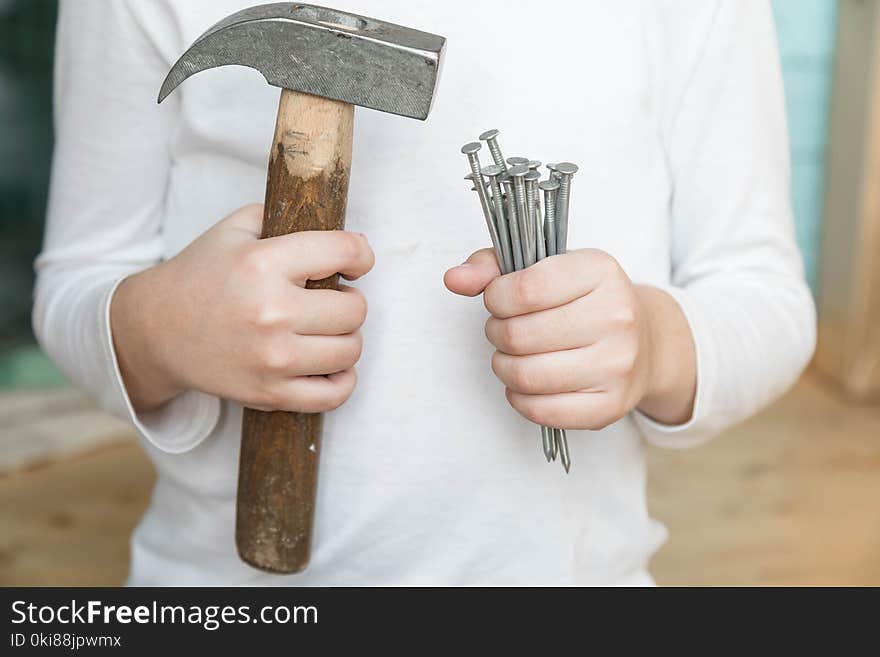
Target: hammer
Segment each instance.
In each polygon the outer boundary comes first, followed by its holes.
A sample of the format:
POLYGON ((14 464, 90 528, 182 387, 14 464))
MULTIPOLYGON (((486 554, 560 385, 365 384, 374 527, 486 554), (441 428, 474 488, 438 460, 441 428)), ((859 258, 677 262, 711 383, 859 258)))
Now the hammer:
MULTIPOLYGON (((439 36, 369 18, 317 6, 294 3, 274 3, 249 8, 226 17, 200 36, 172 67, 160 89, 159 103, 187 78, 203 70, 231 64, 248 66, 259 71, 270 85, 282 88, 268 171, 262 239, 299 231, 342 230, 344 226, 351 162, 354 104, 423 121, 428 117, 438 80, 445 39, 439 36)), ((296 573, 307 568, 311 549, 323 415, 311 413, 269 412, 244 409, 236 513, 236 544, 241 559, 256 568, 275 573, 296 573)), ((307 289, 337 289, 338 274, 324 280, 308 282, 307 289)))

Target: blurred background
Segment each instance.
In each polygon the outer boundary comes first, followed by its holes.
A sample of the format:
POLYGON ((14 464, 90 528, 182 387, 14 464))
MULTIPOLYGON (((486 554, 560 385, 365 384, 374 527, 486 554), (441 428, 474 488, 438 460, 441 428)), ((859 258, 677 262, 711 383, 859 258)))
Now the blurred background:
MULTIPOLYGON (((880 585, 880 266, 874 257, 880 250, 880 168, 880 10, 874 0, 774 0, 788 109, 792 166, 792 196, 799 240, 811 286, 820 306, 820 346, 813 364, 793 392, 759 416, 703 448, 679 452, 651 450, 649 496, 652 512, 670 527, 672 538, 656 557, 651 569, 660 584, 880 585)), ((126 425, 97 411, 86 397, 69 387, 36 345, 30 326, 34 258, 40 250, 52 146, 51 87, 56 0, 0 0, 0 585, 111 585, 123 582, 128 568, 128 536, 146 505, 154 475, 126 425)))

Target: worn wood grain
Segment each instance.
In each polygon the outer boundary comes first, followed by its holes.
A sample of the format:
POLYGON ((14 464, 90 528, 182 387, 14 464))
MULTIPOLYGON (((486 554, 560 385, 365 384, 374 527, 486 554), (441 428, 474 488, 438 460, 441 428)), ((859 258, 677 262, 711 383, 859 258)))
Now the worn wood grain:
MULTIPOLYGON (((243 419, 237 506, 236 544, 241 558, 255 567, 271 572, 286 573, 299 572, 307 566, 310 554, 321 442, 322 416, 318 414, 276 412, 268 413, 246 408, 243 419)), ((269 166, 262 237, 269 238, 300 231, 323 230, 342 230, 344 226, 350 170, 354 107, 350 105, 284 89, 282 93, 269 166)), ((335 275, 323 280, 308 282, 307 288, 336 289, 339 277, 335 275)))

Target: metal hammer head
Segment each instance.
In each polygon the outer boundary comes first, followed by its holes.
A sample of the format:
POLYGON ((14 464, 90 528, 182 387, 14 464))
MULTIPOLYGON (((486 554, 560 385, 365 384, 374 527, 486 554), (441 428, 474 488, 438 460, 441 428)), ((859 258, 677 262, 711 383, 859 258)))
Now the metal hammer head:
POLYGON ((158 99, 160 103, 184 80, 200 71, 225 65, 244 65, 258 70, 271 85, 422 120, 427 119, 438 80, 445 39, 439 36, 369 18, 317 6, 286 2, 262 5, 240 11, 220 21, 196 40, 171 69, 162 86, 158 99))

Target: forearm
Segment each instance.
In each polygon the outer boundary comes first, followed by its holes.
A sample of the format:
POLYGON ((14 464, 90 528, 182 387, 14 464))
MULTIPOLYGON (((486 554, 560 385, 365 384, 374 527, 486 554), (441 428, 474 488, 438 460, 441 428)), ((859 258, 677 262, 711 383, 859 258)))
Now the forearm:
POLYGON ((637 408, 658 422, 669 425, 678 425, 687 422, 692 416, 696 392, 697 374, 695 344, 687 321, 677 302, 665 292, 652 286, 636 286, 636 293, 647 317, 650 329, 647 336, 651 357, 650 372, 647 389, 637 408))
POLYGON ((147 412, 158 408, 184 391, 183 387, 175 383, 160 362, 156 348, 161 339, 159 334, 163 323, 169 321, 168 317, 152 307, 161 295, 162 264, 129 277, 121 282, 114 293, 110 308, 110 322, 113 344, 120 370, 127 392, 136 412, 147 412))

